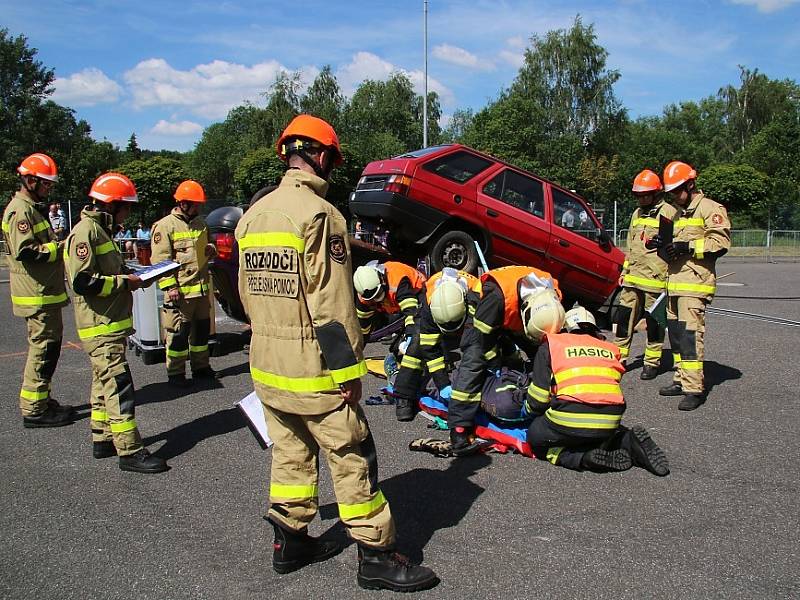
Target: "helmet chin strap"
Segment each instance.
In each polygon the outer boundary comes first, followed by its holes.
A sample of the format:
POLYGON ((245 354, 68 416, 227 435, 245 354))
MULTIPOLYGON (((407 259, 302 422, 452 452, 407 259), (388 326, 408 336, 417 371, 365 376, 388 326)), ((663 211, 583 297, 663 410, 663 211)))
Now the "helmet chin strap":
POLYGON ((33 179, 35 183, 33 186, 29 185, 27 176, 22 176, 22 182, 23 186, 28 193, 32 196, 34 200, 36 205, 46 204, 46 198, 42 198, 37 191, 39 179, 34 177, 33 179))
POLYGON ((312 167, 317 176, 327 181, 330 176, 332 168, 332 161, 326 160, 327 164, 324 169, 318 161, 314 160, 304 149, 299 149, 295 153, 302 158, 308 165, 312 167))

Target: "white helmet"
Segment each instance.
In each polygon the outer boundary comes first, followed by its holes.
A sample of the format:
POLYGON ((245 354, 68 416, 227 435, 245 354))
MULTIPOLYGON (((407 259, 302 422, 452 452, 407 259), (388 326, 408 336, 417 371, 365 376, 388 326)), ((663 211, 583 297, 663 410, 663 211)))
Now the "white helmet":
POLYGON ((380 270, 374 264, 367 264, 369 265, 359 266, 354 273, 353 278, 354 286, 359 297, 365 301, 378 301, 382 300, 382 295, 385 291, 380 270))
POLYGON ((565 327, 569 333, 587 329, 586 328, 581 325, 587 325, 596 330, 597 330, 596 320, 592 313, 582 306, 577 305, 567 312, 565 316, 565 327))
POLYGON ((448 279, 443 279, 431 295, 430 308, 433 319, 437 326, 444 332, 450 332, 458 330, 464 323, 467 311, 465 299, 465 293, 463 287, 456 281, 448 279))
POLYGON ((526 336, 533 341, 539 343, 545 334, 559 333, 563 326, 565 315, 564 309, 554 291, 548 289, 524 299, 521 314, 526 336))

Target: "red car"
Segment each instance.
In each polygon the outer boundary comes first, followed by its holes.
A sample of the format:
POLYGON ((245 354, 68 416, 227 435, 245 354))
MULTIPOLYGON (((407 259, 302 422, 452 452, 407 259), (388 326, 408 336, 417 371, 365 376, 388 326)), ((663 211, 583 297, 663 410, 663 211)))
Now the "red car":
POLYGON ((371 222, 389 230, 389 251, 407 257, 430 255, 434 272, 446 266, 475 272, 480 259, 473 243, 478 242, 491 267, 515 264, 534 266, 548 271, 558 279, 561 288, 569 298, 593 306, 601 305, 616 289, 625 254, 616 247, 587 202, 578 195, 547 180, 491 156, 462 145, 452 144, 431 147, 367 164, 349 202, 350 211, 363 222, 371 222))

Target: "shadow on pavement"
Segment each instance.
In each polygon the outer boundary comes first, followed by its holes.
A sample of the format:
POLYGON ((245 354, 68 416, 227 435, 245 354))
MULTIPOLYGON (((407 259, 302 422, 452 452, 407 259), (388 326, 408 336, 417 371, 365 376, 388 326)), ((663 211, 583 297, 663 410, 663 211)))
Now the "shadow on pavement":
POLYGON ((712 361, 705 360, 704 363, 704 376, 706 392, 709 393, 716 386, 730 380, 736 380, 741 378, 742 372, 738 369, 712 361))
POLYGON ((199 418, 157 435, 144 438, 143 443, 148 446, 161 441, 167 442, 153 454, 168 460, 180 455, 192 449, 199 443, 212 437, 231 433, 246 426, 241 412, 236 408, 228 408, 199 418))

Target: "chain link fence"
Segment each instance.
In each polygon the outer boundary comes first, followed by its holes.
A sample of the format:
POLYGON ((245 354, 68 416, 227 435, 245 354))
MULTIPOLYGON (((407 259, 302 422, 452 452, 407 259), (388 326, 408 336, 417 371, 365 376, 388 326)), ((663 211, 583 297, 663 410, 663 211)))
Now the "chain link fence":
MULTIPOLYGON (((800 231, 794 230, 731 230, 731 248, 725 258, 736 258, 743 261, 750 260, 770 262, 800 262, 800 231)), ((616 244, 621 250, 626 251, 628 229, 618 230, 616 244)))

